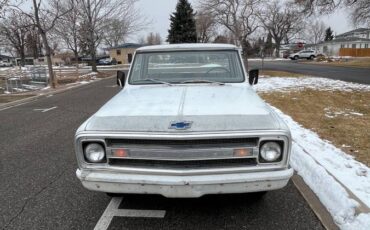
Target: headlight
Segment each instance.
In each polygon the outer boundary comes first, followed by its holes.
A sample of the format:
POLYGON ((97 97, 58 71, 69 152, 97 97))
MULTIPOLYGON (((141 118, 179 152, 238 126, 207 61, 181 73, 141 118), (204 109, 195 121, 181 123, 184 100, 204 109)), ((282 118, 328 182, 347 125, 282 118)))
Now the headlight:
POLYGON ((272 162, 276 161, 280 158, 281 154, 281 146, 276 142, 266 142, 261 146, 260 151, 260 158, 261 156, 262 160, 263 161, 259 160, 264 163, 268 162, 272 162))
POLYGON ((86 160, 91 163, 100 163, 104 161, 105 159, 105 152, 104 148, 101 144, 97 143, 90 143, 85 146, 84 153, 86 160))

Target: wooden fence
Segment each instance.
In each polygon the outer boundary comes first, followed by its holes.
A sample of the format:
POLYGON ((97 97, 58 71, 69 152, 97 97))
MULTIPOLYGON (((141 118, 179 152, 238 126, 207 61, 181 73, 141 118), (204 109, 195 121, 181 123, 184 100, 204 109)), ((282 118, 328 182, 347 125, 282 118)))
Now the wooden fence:
POLYGON ((339 56, 344 56, 361 57, 370 57, 370 48, 340 48, 339 52, 339 56))

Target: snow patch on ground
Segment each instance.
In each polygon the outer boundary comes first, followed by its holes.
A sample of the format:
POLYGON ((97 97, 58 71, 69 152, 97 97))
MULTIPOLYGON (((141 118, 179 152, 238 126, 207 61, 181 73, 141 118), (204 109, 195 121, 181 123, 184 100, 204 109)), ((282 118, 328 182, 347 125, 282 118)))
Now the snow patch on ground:
MULTIPOLYGON (((316 133, 302 127, 290 117, 286 115, 276 108, 273 108, 289 127, 291 131, 293 139, 292 153, 290 161, 291 165, 320 199, 332 216, 337 225, 342 229, 347 230, 370 230, 370 213, 356 213, 359 203, 351 197, 353 195, 369 208, 370 206, 370 169, 365 165, 355 160, 353 156, 347 154, 334 146, 329 142, 320 138, 316 133)), ((299 78, 285 77, 261 77, 258 85, 254 87, 257 92, 272 92, 277 91, 282 92, 297 91, 305 89, 321 90, 326 91, 333 91, 337 90, 350 92, 357 91, 370 91, 370 86, 322 78, 310 77, 308 76, 299 78)), ((333 108, 327 108, 323 111, 327 117, 333 118, 339 116, 352 117, 365 115, 360 112, 348 109, 340 110, 333 108)), ((341 147, 351 147, 345 145, 341 147)))
POLYGON ((325 78, 313 77, 297 77, 299 78, 291 77, 267 77, 261 76, 257 85, 253 87, 259 92, 282 91, 282 92, 287 91, 297 91, 305 89, 309 89, 325 91, 330 91, 337 90, 349 92, 356 91, 370 91, 370 85, 357 84, 357 83, 344 82, 339 80, 334 80, 325 78))
MULTIPOLYGON (((290 59, 284 58, 264 58, 263 60, 266 61, 290 61, 290 59)), ((262 61, 262 59, 263 58, 248 58, 248 61, 262 61)))
POLYGON ((90 77, 92 80, 97 78, 95 77, 99 74, 96 72, 89 72, 91 73, 84 74, 79 76, 79 78, 83 78, 90 77))
POLYGON ((336 108, 329 107, 324 109, 325 115, 326 117, 331 118, 335 118, 341 116, 347 117, 349 118, 353 117, 364 116, 364 114, 360 113, 350 109, 339 110, 336 108))
POLYGON ((355 209, 359 205, 355 200, 351 199, 343 185, 354 194, 365 204, 370 208, 370 169, 363 164, 357 161, 351 156, 345 153, 328 142, 323 140, 315 133, 302 127, 290 117, 284 114, 279 110, 274 108, 278 114, 287 124, 291 131, 293 139, 292 153, 291 157, 290 164, 305 181, 318 197, 331 214, 334 220, 341 229, 355 230, 370 229, 370 213, 362 213, 356 216, 355 209))

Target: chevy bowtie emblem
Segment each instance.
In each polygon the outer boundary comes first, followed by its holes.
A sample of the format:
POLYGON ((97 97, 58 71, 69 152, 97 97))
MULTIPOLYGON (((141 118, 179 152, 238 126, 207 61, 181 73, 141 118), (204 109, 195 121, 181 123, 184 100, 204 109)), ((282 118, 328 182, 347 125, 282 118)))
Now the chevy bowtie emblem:
POLYGON ((192 122, 190 121, 174 121, 170 123, 169 129, 185 130, 191 128, 192 122))

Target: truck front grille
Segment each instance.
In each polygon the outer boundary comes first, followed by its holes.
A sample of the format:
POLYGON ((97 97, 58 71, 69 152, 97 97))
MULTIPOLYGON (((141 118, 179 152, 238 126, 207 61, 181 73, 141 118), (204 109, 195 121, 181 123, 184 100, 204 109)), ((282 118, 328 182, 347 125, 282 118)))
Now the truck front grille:
POLYGON ((184 146, 191 147, 204 147, 215 146, 226 147, 231 145, 236 146, 234 145, 253 146, 257 146, 259 138, 223 138, 221 139, 207 139, 185 140, 162 140, 164 139, 159 140, 147 139, 106 139, 107 146, 111 147, 124 146, 141 146, 145 147, 150 146, 156 146, 163 147, 161 146, 174 147, 180 147, 184 146))
POLYGON ((233 159, 223 159, 201 160, 175 161, 157 160, 149 160, 127 159, 109 159, 109 164, 113 166, 126 167, 142 168, 161 169, 172 169, 176 170, 197 169, 222 168, 235 167, 239 167, 254 166, 258 164, 256 158, 245 158, 237 159, 233 159))

